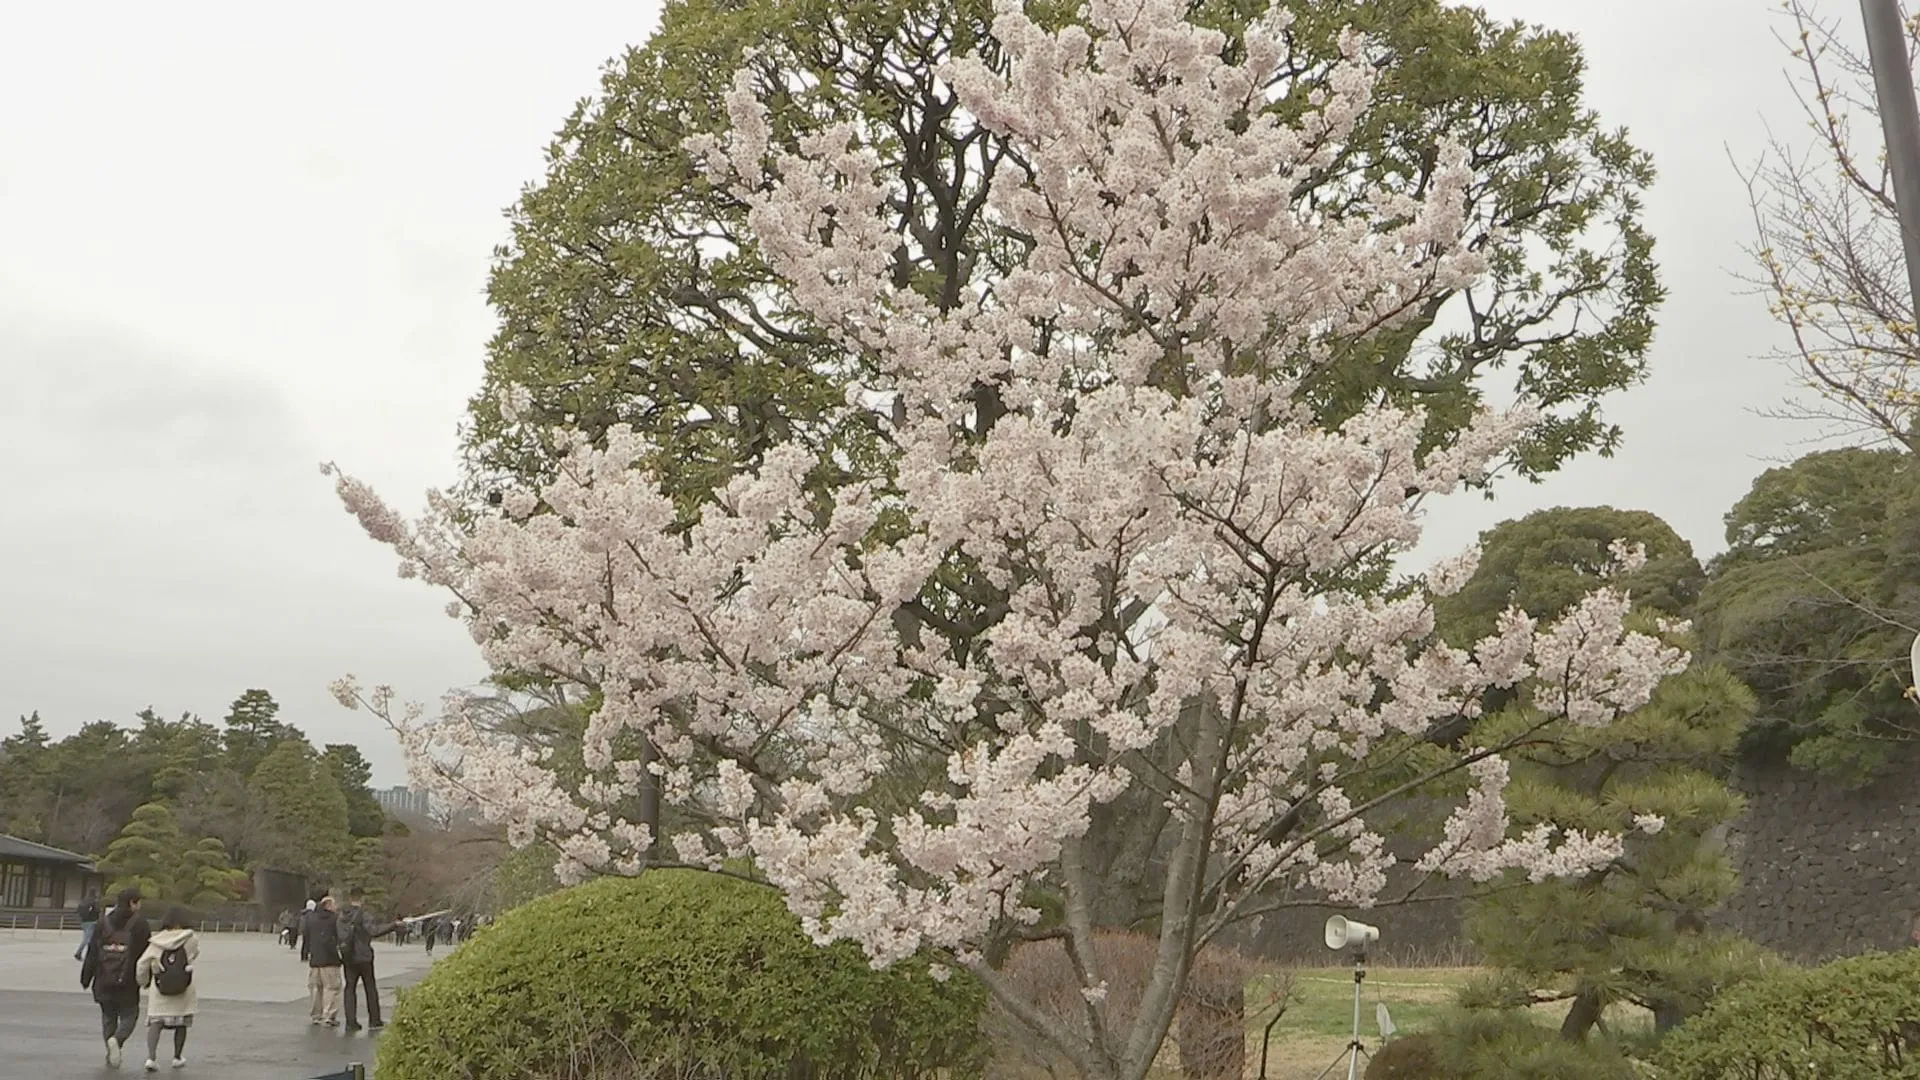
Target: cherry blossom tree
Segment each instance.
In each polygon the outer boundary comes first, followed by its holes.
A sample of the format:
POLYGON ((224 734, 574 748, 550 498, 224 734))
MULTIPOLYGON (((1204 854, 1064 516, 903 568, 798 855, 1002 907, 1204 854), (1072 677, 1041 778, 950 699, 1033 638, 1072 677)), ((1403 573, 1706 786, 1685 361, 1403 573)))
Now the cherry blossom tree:
POLYGON ((1007 142, 1019 182, 996 184, 987 210, 1030 249, 1018 268, 956 302, 935 304, 891 276, 899 244, 875 151, 844 125, 777 146, 749 80, 734 83, 730 135, 697 144, 700 160, 749 204, 751 233, 798 303, 873 375, 845 404, 883 419, 890 448, 885 470, 848 470, 822 499, 808 489, 809 451, 776 447, 687 524, 643 462, 652 448, 625 428, 596 443, 555 431, 564 466, 541 488, 503 492, 500 516, 471 521, 444 495, 412 523, 331 465, 344 504, 411 574, 452 592, 489 664, 575 688, 586 711, 582 782, 562 783, 547 752, 502 738, 455 695, 436 717, 343 679, 335 693, 388 719, 403 735, 417 780, 560 852, 563 878, 679 864, 748 875, 779 889, 816 940, 856 940, 878 966, 930 949, 979 976, 1004 1007, 1092 1079, 1141 1080, 1166 1037, 1194 956, 1228 927, 1296 894, 1364 907, 1378 899, 1393 859, 1375 822, 1411 794, 1463 793, 1418 870, 1472 881, 1577 876, 1620 857, 1627 838, 1508 821, 1504 751, 1633 710, 1685 657, 1659 638, 1626 630, 1627 596, 1602 588, 1545 626, 1514 610, 1469 651, 1436 640, 1431 603, 1472 574, 1471 552, 1388 595, 1369 585, 1380 565, 1418 540, 1421 502, 1479 478, 1535 419, 1525 408, 1485 416, 1449 447, 1419 454, 1422 416, 1379 407, 1325 430, 1292 394, 1300 381, 1484 270, 1462 235, 1467 163, 1460 147, 1439 146, 1434 181, 1421 197, 1353 191, 1373 212, 1330 220, 1295 197, 1341 155, 1374 77, 1351 36, 1345 63, 1303 113, 1266 109, 1289 66, 1285 12, 1274 12, 1233 49, 1169 0, 1093 0, 1083 24, 1049 32, 1009 0, 997 9, 992 57, 955 60, 940 73, 967 111, 1007 142), (1171 822, 1158 861, 1154 964, 1123 1022, 1105 1010, 1089 853, 1100 810, 1130 797, 1162 808, 1171 822), (1067 1019, 1036 1007, 995 971, 1009 941, 1061 939, 1083 992, 1084 1015, 1067 1019), (1467 746, 1445 737, 1492 692, 1519 716, 1496 745, 1467 746), (935 619, 968 633, 921 633, 935 619))

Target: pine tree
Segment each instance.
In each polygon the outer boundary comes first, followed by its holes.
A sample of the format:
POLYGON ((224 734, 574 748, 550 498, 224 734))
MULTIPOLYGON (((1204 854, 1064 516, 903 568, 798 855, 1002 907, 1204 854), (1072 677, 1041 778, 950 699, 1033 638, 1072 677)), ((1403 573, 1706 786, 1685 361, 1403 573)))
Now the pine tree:
POLYGON ((388 855, 384 838, 368 836, 355 839, 346 874, 348 883, 364 890, 367 904, 374 909, 383 909, 391 897, 387 886, 391 876, 387 866, 388 855))
MULTIPOLYGON (((1753 693, 1720 665, 1696 661, 1688 670, 1663 682, 1648 704, 1614 724, 1590 728, 1558 722, 1549 740, 1513 751, 1510 804, 1519 825, 1548 821, 1627 836, 1626 857, 1584 879, 1529 884, 1476 901, 1469 914, 1469 933, 1499 974, 1489 993, 1494 1002, 1572 1000, 1561 1033, 1583 1038, 1611 1003, 1632 1002, 1653 1011, 1663 1028, 1702 1006, 1720 981, 1738 971, 1747 953, 1707 929, 1705 914, 1729 895, 1736 883, 1730 862, 1713 838, 1744 806, 1721 778, 1755 707, 1753 693)), ((1661 617, 1679 617, 1697 596, 1706 577, 1687 542, 1654 514, 1602 507, 1550 509, 1502 524, 1482 535, 1483 555, 1469 584, 1437 610, 1442 634, 1459 644, 1481 636, 1509 604, 1542 621, 1558 617, 1582 593, 1615 574, 1634 598, 1640 629, 1657 634, 1661 617), (1640 547, 1647 561, 1629 571, 1617 568, 1609 546, 1616 540, 1640 547)), ((1465 736, 1473 745, 1487 745, 1538 720, 1528 709, 1494 710, 1465 736)))
POLYGON ((137 808, 121 833, 108 847, 98 867, 110 883, 109 892, 132 886, 139 889, 144 896, 165 900, 177 895, 177 875, 184 842, 171 810, 163 803, 146 803, 137 808))
POLYGON ((372 768, 356 746, 349 744, 327 744, 324 748, 322 758, 334 780, 347 800, 349 831, 356 838, 379 837, 385 830, 386 814, 370 790, 372 768))
POLYGON ((348 809, 346 799, 332 775, 304 741, 289 739, 274 747, 255 769, 249 787, 258 802, 265 828, 264 861, 275 868, 313 875, 325 875, 339 868, 347 853, 348 809))
POLYGON ((176 879, 177 889, 175 898, 191 907, 203 910, 233 901, 247 876, 244 871, 233 868, 224 844, 217 837, 206 837, 185 852, 176 879))
POLYGON ((42 807, 46 791, 44 776, 50 741, 37 711, 19 719, 21 731, 0 740, 0 831, 29 838, 43 838, 44 830, 42 807))
MULTIPOLYGON (((1488 961, 1537 1001, 1543 997, 1572 999, 1561 1033, 1569 1038, 1583 1038, 1610 1005, 1627 1001, 1652 1011, 1663 1030, 1704 1006, 1723 982, 1739 973, 1750 952, 1707 927, 1706 914, 1729 896, 1738 882, 1725 851, 1714 841, 1718 830, 1742 812, 1744 801, 1717 776, 1753 711, 1753 694, 1719 665, 1698 664, 1666 682, 1646 706, 1607 728, 1570 732, 1557 746, 1517 756, 1509 798, 1517 823, 1552 820, 1582 828, 1626 834, 1627 857, 1583 880, 1531 884, 1475 901, 1469 917, 1469 933, 1488 961)), ((1496 729, 1527 721, 1515 710, 1476 729, 1475 739, 1497 737, 1496 729)))
POLYGON ((135 736, 134 750, 151 769, 150 786, 154 798, 175 802, 200 779, 221 766, 223 754, 222 738, 219 729, 190 713, 183 713, 178 721, 165 721, 150 707, 135 715, 142 723, 135 736))
POLYGON ((279 707, 267 690, 250 688, 234 701, 224 722, 225 729, 223 741, 229 764, 241 777, 250 777, 257 766, 283 741, 300 737, 293 729, 276 718, 279 707))

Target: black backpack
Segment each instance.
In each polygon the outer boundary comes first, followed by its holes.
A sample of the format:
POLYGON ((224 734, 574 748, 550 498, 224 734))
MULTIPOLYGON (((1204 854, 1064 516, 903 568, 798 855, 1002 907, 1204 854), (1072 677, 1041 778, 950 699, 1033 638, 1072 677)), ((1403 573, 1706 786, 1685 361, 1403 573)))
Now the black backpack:
POLYGON ((355 942, 360 921, 360 912, 356 909, 350 909, 337 917, 337 953, 342 965, 351 965, 355 963, 355 942))
POLYGON ((98 966, 95 978, 96 985, 109 989, 118 989, 135 985, 134 970, 136 959, 130 956, 133 920, 130 916, 118 929, 110 928, 100 937, 98 966))
POLYGON ((184 947, 176 946, 164 950, 158 959, 153 978, 153 984, 158 993, 164 996, 176 996, 185 992, 192 984, 192 975, 184 947))

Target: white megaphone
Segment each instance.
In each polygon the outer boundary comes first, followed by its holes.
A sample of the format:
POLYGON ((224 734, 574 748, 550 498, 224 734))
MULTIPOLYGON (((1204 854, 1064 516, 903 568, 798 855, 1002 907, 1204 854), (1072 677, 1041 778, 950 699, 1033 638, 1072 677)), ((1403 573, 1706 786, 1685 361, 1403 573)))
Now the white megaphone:
POLYGON ((1337 951, 1350 948, 1362 950, 1379 939, 1379 930, 1374 926, 1335 915, 1329 918, 1325 925, 1324 938, 1327 948, 1337 951))

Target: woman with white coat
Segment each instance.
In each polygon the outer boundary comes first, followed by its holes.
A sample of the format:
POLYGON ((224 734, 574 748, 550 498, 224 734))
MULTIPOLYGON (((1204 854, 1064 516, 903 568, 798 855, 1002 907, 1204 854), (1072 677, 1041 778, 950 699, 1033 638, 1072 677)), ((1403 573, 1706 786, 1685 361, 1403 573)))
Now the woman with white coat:
POLYGON ((162 1032, 170 1028, 173 1033, 173 1068, 185 1066, 184 1048, 197 1006, 194 965, 199 955, 197 935, 188 924, 188 916, 181 908, 173 908, 167 915, 161 928, 152 933, 148 946, 138 963, 137 974, 140 985, 146 988, 147 1031, 148 1054, 144 1069, 157 1072, 157 1059, 162 1032))

